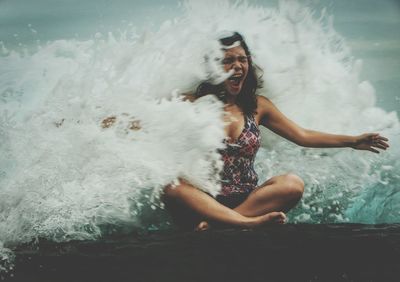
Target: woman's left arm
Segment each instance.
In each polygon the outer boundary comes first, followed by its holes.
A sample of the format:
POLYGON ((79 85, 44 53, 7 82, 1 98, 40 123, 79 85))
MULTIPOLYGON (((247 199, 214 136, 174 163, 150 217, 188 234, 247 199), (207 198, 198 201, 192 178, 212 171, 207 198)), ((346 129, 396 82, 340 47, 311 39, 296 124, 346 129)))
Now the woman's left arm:
POLYGON ((258 96, 257 102, 258 104, 257 111, 260 118, 259 123, 281 136, 301 146, 307 147, 322 148, 345 147, 349 147, 361 150, 368 150, 375 153, 379 153, 378 149, 386 150, 389 146, 386 142, 388 139, 379 135, 378 133, 367 133, 357 136, 338 135, 326 133, 305 129, 301 127, 289 119, 276 108, 271 101, 264 97, 258 96))

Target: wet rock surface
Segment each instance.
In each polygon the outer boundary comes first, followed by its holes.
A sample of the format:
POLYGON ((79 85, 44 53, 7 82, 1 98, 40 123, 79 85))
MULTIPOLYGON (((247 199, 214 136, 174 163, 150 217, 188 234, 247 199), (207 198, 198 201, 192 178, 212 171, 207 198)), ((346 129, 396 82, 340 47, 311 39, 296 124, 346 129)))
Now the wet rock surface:
POLYGON ((108 238, 96 241, 76 241, 61 243, 41 241, 37 244, 15 247, 16 258, 14 271, 5 279, 12 281, 189 281, 397 281, 400 276, 400 224, 380 225, 341 224, 335 225, 287 224, 282 226, 273 226, 252 230, 224 229, 201 232, 158 231, 140 235, 136 234, 108 238))

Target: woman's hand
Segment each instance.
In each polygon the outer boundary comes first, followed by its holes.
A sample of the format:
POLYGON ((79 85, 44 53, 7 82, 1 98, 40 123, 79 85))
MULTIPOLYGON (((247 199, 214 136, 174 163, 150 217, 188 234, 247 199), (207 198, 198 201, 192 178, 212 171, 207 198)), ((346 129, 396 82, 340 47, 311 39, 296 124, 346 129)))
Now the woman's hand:
POLYGON ((367 150, 375 153, 379 153, 378 149, 386 150, 389 146, 386 142, 388 139, 382 136, 381 136, 377 133, 366 133, 355 137, 355 142, 351 147, 355 149, 362 150, 367 150))

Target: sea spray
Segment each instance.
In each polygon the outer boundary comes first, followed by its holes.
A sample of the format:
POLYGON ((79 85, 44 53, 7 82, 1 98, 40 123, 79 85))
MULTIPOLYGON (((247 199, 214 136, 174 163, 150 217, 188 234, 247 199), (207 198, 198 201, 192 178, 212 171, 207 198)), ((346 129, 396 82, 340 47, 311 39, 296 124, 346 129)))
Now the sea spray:
POLYGON ((381 155, 349 149, 306 149, 290 143, 268 131, 263 132, 263 147, 257 156, 256 167, 261 182, 273 176, 294 171, 307 183, 303 201, 288 215, 291 222, 327 223, 332 222, 354 222, 377 223, 399 221, 399 152, 398 148, 399 122, 396 113, 388 113, 375 106, 375 90, 369 82, 359 80, 362 62, 353 58, 343 38, 334 31, 331 17, 292 1, 281 1, 278 9, 265 8, 242 2, 216 1, 199 2, 189 1, 182 5, 182 16, 163 23, 157 31, 138 34, 130 31, 122 34, 95 34, 90 41, 60 40, 51 42, 22 54, 4 47, 0 62, 0 135, 1 139, 0 180, 0 239, 6 248, 41 237, 57 241, 77 239, 95 239, 110 233, 161 228, 167 217, 156 218, 155 213, 162 213, 159 193, 164 186, 182 177, 202 189, 214 194, 218 192, 218 172, 222 165, 216 150, 223 145, 222 104, 213 97, 205 97, 193 103, 183 101, 175 94, 193 91, 201 81, 224 75, 217 67, 221 54, 215 41, 222 31, 233 30, 243 34, 252 52, 254 62, 264 70, 264 87, 259 94, 269 97, 283 113, 303 127, 334 133, 355 135, 368 131, 377 131, 390 138, 392 147, 381 155))
MULTIPOLYGON (((141 48, 142 42, 128 42, 122 37, 119 44, 111 35, 108 42, 97 42, 57 41, 49 44, 28 58, 14 53, 5 57, 5 75, 14 72, 14 77, 22 77, 21 81, 11 80, 14 89, 23 89, 24 96, 2 104, 4 122, 2 126, 3 143, 1 191, 1 215, 4 220, 0 224, 1 240, 9 245, 29 241, 39 236, 58 241, 74 239, 95 239, 111 230, 130 230, 148 228, 148 222, 143 222, 138 217, 143 206, 160 206, 159 195, 165 185, 176 182, 178 177, 184 178, 211 194, 216 194, 219 189, 219 173, 222 163, 216 149, 223 147, 222 103, 212 96, 208 96, 191 103, 184 101, 169 89, 164 91, 165 98, 159 97, 161 91, 152 80, 163 81, 178 76, 172 69, 167 72, 159 71, 159 77, 140 77, 147 65, 149 74, 162 69, 162 52, 150 50, 147 54, 141 48), (9 64, 10 56, 14 57, 15 65, 9 64), (131 64, 122 64, 127 59, 131 64)), ((197 82, 210 75, 206 70, 203 57, 199 56, 198 68, 192 68, 197 82), (197 71, 204 76, 199 79, 197 71)), ((215 47, 215 40, 209 40, 215 47)))

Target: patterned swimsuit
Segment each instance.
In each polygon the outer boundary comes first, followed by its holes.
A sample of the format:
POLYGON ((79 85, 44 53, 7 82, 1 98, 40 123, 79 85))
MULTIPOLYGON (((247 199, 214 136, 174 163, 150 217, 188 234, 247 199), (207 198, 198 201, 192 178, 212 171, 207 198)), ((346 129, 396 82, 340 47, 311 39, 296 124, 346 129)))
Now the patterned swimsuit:
POLYGON ((236 206, 242 202, 249 194, 252 191, 257 187, 258 177, 254 169, 254 162, 255 156, 260 146, 260 132, 257 124, 253 116, 245 116, 245 124, 242 132, 237 139, 235 143, 228 143, 225 139, 224 142, 227 146, 226 148, 220 151, 220 153, 224 162, 224 168, 221 175, 222 189, 220 195, 217 196, 217 200, 225 205, 232 207, 236 206))

